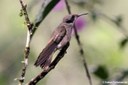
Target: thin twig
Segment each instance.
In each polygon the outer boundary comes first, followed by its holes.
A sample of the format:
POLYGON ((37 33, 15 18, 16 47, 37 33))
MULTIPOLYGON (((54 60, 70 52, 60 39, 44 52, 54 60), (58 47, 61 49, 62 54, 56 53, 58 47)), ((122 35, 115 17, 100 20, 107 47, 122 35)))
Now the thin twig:
POLYGON ((84 64, 85 69, 87 76, 89 80, 90 85, 92 85, 92 82, 91 77, 89 72, 87 63, 85 62, 87 62, 84 55, 84 51, 82 47, 82 45, 80 41, 80 38, 77 32, 77 30, 75 24, 74 25, 74 30, 76 39, 78 44, 80 48, 80 52, 83 64, 84 64))
POLYGON ((28 85, 35 85, 42 79, 53 69, 54 69, 57 64, 64 56, 68 47, 69 47, 69 43, 67 43, 61 50, 58 54, 57 56, 54 60, 50 65, 48 69, 46 70, 44 70, 38 75, 27 84, 28 85))
MULTIPOLYGON (((114 19, 112 19, 112 18, 106 15, 107 15, 97 10, 95 10, 94 6, 93 6, 96 3, 90 4, 90 6, 89 7, 93 7, 91 9, 88 9, 91 12, 92 10, 95 12, 96 12, 97 15, 95 15, 106 19, 112 22, 112 23, 114 23, 118 28, 121 28, 121 29, 118 29, 128 39, 128 33, 125 27, 122 25, 123 24, 114 19), (91 5, 93 5, 91 6, 91 5)), ((86 3, 89 4, 89 3, 86 3)))
POLYGON ((126 70, 120 73, 123 75, 121 75, 114 80, 118 81, 123 81, 127 76, 128 78, 128 70, 126 70))
MULTIPOLYGON (((45 7, 48 7, 46 6, 50 3, 46 2, 46 0, 42 3, 42 5, 41 9, 36 17, 34 22, 32 23, 34 24, 31 23, 26 9, 27 5, 24 5, 23 1, 21 0, 19 0, 22 8, 21 13, 22 16, 23 14, 25 18, 25 22, 26 24, 28 29, 27 32, 27 36, 25 49, 24 58, 23 65, 24 63, 22 70, 21 78, 18 78, 18 79, 20 83, 19 85, 22 85, 24 81, 25 77, 26 70, 28 65, 28 58, 30 51, 30 44, 33 36, 38 27, 41 23, 43 20, 44 19, 43 14, 45 7)), ((57 0, 56 3, 56 5, 59 1, 60 0, 57 0)))
POLYGON ((32 24, 31 23, 26 9, 27 5, 24 4, 22 0, 19 0, 22 8, 21 10, 21 14, 23 14, 25 18, 26 23, 28 28, 28 30, 32 30, 31 29, 32 24))
MULTIPOLYGON (((23 14, 25 18, 25 22, 26 24, 28 29, 27 32, 27 36, 25 49, 24 56, 24 61, 21 62, 24 64, 22 70, 21 77, 19 78, 15 78, 19 80, 19 85, 22 85, 24 83, 26 71, 28 64, 28 59, 30 51, 30 44, 33 36, 35 32, 39 26, 46 16, 47 15, 44 16, 43 14, 45 10, 44 10, 48 5, 49 7, 50 3, 53 3, 53 0, 50 2, 46 2, 46 0, 44 0, 44 3, 43 1, 41 9, 36 17, 34 22, 32 23, 31 23, 26 9, 27 5, 24 5, 23 1, 21 0, 19 0, 22 8, 21 13, 21 17, 23 14)), ((59 2, 61 0, 55 0, 57 1, 54 0, 55 3, 51 6, 53 6, 59 2)), ((49 11, 50 13, 50 10, 49 11)))
POLYGON ((24 4, 22 0, 19 0, 22 8, 21 10, 21 14, 24 15, 25 19, 25 23, 27 24, 27 29, 28 27, 27 32, 27 36, 25 49, 24 56, 24 61, 22 61, 23 65, 21 76, 19 79, 19 85, 22 85, 24 82, 26 71, 28 64, 28 58, 30 51, 30 43, 32 32, 31 33, 32 28, 31 30, 32 26, 32 25, 29 19, 28 14, 26 9, 27 5, 24 4))
POLYGON ((111 18, 105 14, 100 12, 98 12, 99 16, 103 17, 103 18, 107 19, 113 23, 119 28, 121 29, 119 29, 122 34, 127 38, 128 38, 128 33, 125 27, 124 28, 121 24, 119 25, 115 22, 117 21, 111 18))
POLYGON ((65 0, 66 7, 69 15, 70 13, 71 15, 71 10, 67 0, 65 0))
MULTIPOLYGON (((90 85, 92 85, 92 82, 91 77, 89 72, 87 63, 85 62, 87 62, 84 55, 84 51, 82 47, 81 40, 80 42, 79 36, 77 32, 77 30, 75 25, 74 23, 74 28, 73 26, 74 30, 76 39, 80 49, 80 52, 82 60, 86 73, 89 80, 90 85)), ((67 0, 65 0, 66 7, 69 14, 71 14, 71 12, 70 5, 69 5, 67 0)))

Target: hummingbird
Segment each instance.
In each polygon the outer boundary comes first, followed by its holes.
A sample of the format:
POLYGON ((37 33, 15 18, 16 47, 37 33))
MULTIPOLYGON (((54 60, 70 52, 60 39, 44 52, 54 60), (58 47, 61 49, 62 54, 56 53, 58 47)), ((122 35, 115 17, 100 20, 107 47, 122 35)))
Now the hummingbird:
POLYGON ((51 63, 52 59, 52 54, 58 50, 63 48, 68 42, 70 42, 72 31, 74 27, 75 21, 78 17, 85 15, 87 15, 87 13, 83 13, 85 14, 70 14, 64 17, 62 21, 55 31, 53 32, 50 39, 45 47, 39 55, 34 65, 37 67, 38 66, 39 66, 45 70, 48 68, 51 63))

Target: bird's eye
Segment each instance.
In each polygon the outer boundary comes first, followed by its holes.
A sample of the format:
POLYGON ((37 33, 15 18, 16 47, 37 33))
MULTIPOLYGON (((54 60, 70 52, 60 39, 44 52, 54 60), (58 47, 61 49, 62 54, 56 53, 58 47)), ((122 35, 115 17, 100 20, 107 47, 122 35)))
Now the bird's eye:
POLYGON ((75 17, 74 15, 73 15, 70 20, 74 21, 75 17))
POLYGON ((74 21, 75 17, 76 16, 71 16, 71 18, 66 20, 66 23, 72 23, 74 21))
POLYGON ((72 23, 72 21, 70 20, 66 20, 66 23, 72 23))

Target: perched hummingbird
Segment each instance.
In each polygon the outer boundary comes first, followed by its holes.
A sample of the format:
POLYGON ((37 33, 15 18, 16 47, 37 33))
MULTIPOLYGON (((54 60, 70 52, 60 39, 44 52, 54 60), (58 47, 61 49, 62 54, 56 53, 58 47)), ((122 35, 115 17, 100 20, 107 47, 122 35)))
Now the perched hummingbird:
POLYGON ((70 41, 73 28, 75 23, 74 23, 77 18, 83 15, 86 15, 87 13, 83 14, 79 14, 81 15, 76 14, 72 14, 68 15, 65 17, 64 17, 62 22, 61 23, 53 33, 48 43, 41 53, 40 54, 37 59, 34 65, 37 66, 39 66, 44 69, 47 69, 51 63, 52 58, 52 54, 59 49, 63 48, 63 46, 64 46, 70 41))

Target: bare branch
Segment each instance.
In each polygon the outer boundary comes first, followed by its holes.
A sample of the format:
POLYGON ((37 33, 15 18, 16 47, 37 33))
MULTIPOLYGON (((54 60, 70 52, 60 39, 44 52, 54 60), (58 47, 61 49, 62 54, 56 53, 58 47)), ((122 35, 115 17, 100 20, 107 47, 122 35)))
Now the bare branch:
POLYGON ((71 10, 67 0, 65 0, 66 7, 69 15, 70 13, 71 15, 71 10))
POLYGON ((54 60, 50 65, 48 69, 46 70, 44 70, 38 75, 27 84, 28 85, 35 85, 48 74, 51 70, 55 68, 55 67, 64 56, 68 47, 69 47, 69 43, 67 43, 61 50, 58 54, 56 58, 54 60))
POLYGON ((29 30, 32 30, 30 29, 32 25, 29 19, 28 14, 26 9, 27 5, 24 4, 22 0, 19 0, 22 8, 21 10, 21 14, 23 14, 25 18, 26 23, 29 30))
POLYGON ((74 25, 74 30, 76 39, 80 49, 80 53, 81 55, 82 61, 84 65, 87 76, 89 80, 90 85, 92 85, 92 82, 91 77, 89 72, 87 63, 85 62, 87 62, 84 55, 84 51, 82 47, 82 45, 80 41, 79 34, 78 36, 77 30, 75 24, 74 25))
MULTIPOLYGON (((54 1, 54 4, 52 4, 52 6, 55 6, 55 4, 57 4, 60 0, 53 0, 51 2, 46 2, 46 0, 44 0, 44 2, 42 3, 42 7, 41 10, 39 12, 34 22, 33 22, 33 24, 31 23, 26 9, 27 5, 24 4, 22 0, 19 0, 20 3, 21 4, 21 7, 22 9, 21 9, 21 13, 20 14, 21 16, 24 15, 25 18, 25 23, 27 26, 28 30, 27 30, 27 39, 26 39, 25 52, 24 52, 24 61, 21 62, 23 63, 23 68, 22 69, 21 77, 20 78, 15 78, 19 80, 19 85, 22 85, 24 83, 24 80, 25 80, 25 74, 26 74, 26 70, 28 65, 28 57, 29 57, 29 53, 30 53, 30 43, 31 43, 32 38, 39 25, 41 24, 42 21, 43 21, 43 19, 48 15, 46 13, 44 17, 43 12, 45 11, 45 9, 47 6, 50 6, 52 2, 53 3, 53 1, 54 1)), ((49 14, 50 10, 48 11, 49 14)))
POLYGON ((25 19, 25 23, 26 23, 28 29, 27 32, 26 44, 24 54, 24 61, 22 61, 23 65, 21 76, 18 80, 19 80, 19 85, 22 85, 24 82, 26 71, 28 64, 28 58, 30 51, 30 44, 32 32, 32 25, 29 19, 28 14, 26 9, 27 5, 24 4, 22 0, 19 0, 22 8, 21 11, 21 15, 24 15, 25 19))
POLYGON ((119 29, 120 27, 119 31, 127 38, 128 38, 128 33, 125 27, 122 26, 122 24, 117 24, 116 20, 111 18, 105 14, 100 12, 98 12, 99 16, 100 16, 110 21, 115 24, 119 29))
MULTIPOLYGON (((92 82, 91 77, 89 72, 87 63, 85 62, 87 62, 84 55, 84 51, 82 47, 81 42, 79 38, 79 36, 77 32, 77 30, 75 24, 74 25, 74 30, 76 39, 80 49, 80 52, 82 60, 86 73, 89 80, 90 85, 92 85, 92 82)), ((65 0, 65 2, 67 9, 68 13, 71 14, 70 5, 69 5, 67 0, 65 0)))

